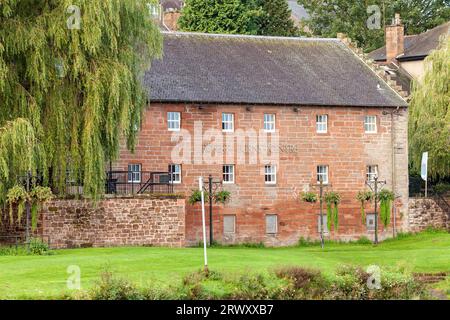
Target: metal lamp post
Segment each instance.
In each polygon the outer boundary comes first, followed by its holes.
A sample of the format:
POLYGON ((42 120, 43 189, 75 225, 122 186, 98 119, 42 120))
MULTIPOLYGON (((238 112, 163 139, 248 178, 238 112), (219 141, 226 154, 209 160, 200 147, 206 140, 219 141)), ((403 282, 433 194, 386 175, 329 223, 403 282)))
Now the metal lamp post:
POLYGON ((378 176, 375 176, 373 180, 368 180, 367 179, 366 184, 371 190, 374 194, 374 198, 375 222, 375 228, 374 243, 378 245, 378 211, 377 213, 378 207, 377 209, 378 201, 378 194, 379 192, 386 183, 386 181, 380 181, 378 180, 378 176))
POLYGON ((214 195, 219 189, 222 185, 222 181, 218 180, 214 181, 212 175, 209 175, 208 178, 207 186, 204 186, 204 190, 208 192, 209 200, 209 217, 210 223, 209 225, 210 245, 212 245, 214 241, 213 232, 213 201, 214 195))

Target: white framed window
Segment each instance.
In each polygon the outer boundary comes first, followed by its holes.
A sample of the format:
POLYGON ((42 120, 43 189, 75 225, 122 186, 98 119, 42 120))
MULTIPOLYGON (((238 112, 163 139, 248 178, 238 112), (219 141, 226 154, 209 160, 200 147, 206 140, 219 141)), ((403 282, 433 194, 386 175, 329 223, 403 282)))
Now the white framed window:
POLYGON ((327 133, 327 126, 328 116, 326 115, 317 115, 316 118, 316 129, 317 133, 327 133))
POLYGON ((226 184, 232 184, 235 182, 235 178, 234 165, 224 165, 223 168, 223 183, 226 184))
POLYGON ((230 113, 222 113, 222 131, 225 132, 233 132, 234 130, 234 114, 230 113))
POLYGON ((172 184, 177 184, 181 183, 181 165, 177 164, 170 164, 169 166, 170 182, 174 183, 172 184))
POLYGON ((275 214, 269 214, 265 216, 266 220, 266 234, 277 234, 278 232, 278 216, 275 214))
POLYGON ((323 165, 319 165, 318 167, 317 165, 317 183, 320 183, 321 179, 323 183, 324 184, 328 184, 329 179, 328 178, 328 166, 323 165))
MULTIPOLYGON (((327 215, 325 214, 322 215, 323 231, 324 233, 328 233, 328 230, 327 215)), ((318 216, 318 233, 322 232, 321 231, 321 224, 320 213, 318 216)))
POLYGON ((264 114, 264 131, 267 132, 275 132, 275 114, 264 114))
POLYGON ((168 129, 170 131, 179 131, 181 127, 181 116, 180 112, 169 112, 167 113, 168 129))
POLYGON ((365 116, 364 125, 365 134, 366 133, 376 133, 377 131, 377 117, 375 116, 365 116))
POLYGON ((128 164, 128 183, 140 183, 141 181, 141 164, 128 164))
POLYGON ((274 165, 265 165, 264 169, 265 179, 265 184, 276 184, 276 166, 274 165))
POLYGON ((224 234, 234 234, 235 232, 236 220, 236 216, 234 215, 224 215, 224 234))
POLYGON ((366 175, 367 181, 374 181, 374 178, 377 177, 378 177, 378 166, 376 165, 368 165, 366 168, 366 175))
POLYGON ((371 231, 375 230, 375 214, 371 213, 367 213, 366 216, 366 224, 367 230, 371 231))

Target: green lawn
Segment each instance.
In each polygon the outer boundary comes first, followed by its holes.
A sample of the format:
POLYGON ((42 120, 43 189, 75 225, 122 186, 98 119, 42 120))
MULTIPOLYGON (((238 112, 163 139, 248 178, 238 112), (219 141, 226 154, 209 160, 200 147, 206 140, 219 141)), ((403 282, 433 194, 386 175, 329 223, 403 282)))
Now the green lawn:
MULTIPOLYGON (((76 265, 80 267, 82 288, 87 289, 98 279, 101 272, 106 267, 114 273, 143 285, 155 281, 162 285, 175 284, 186 274, 201 268, 203 256, 202 248, 184 248, 180 249, 141 247, 128 247, 126 248, 104 248, 61 250, 50 256, 0 256, 0 298, 44 298, 55 297, 66 292, 67 266, 76 265)), ((306 247, 272 248, 213 248, 208 251, 210 269, 238 273, 259 271, 264 272, 271 268, 284 265, 297 265, 318 268, 327 273, 332 273, 339 264, 352 264, 364 266, 374 264, 382 266, 405 266, 416 272, 431 272, 450 271, 450 233, 424 233, 395 240, 387 241, 375 247, 371 245, 343 244, 328 244, 324 250, 317 246, 306 247)))

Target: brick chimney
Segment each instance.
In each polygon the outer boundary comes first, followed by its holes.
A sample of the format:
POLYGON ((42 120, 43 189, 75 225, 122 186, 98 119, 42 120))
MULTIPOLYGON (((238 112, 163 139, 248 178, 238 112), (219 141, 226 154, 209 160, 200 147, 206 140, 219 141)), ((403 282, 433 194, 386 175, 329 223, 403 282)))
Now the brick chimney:
POLYGON ((401 21, 400 14, 396 13, 395 18, 392 25, 386 27, 385 31, 386 41, 386 56, 387 62, 393 61, 396 57, 404 52, 404 26, 401 21))

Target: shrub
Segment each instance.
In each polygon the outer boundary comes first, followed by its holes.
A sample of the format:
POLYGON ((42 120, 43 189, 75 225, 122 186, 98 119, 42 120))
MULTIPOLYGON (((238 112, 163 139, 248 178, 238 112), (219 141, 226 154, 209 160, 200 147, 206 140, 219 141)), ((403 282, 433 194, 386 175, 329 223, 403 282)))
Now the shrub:
POLYGON ((47 255, 51 252, 49 247, 48 244, 43 241, 39 238, 30 238, 29 245, 29 253, 32 255, 47 255))
POLYGON ((366 245, 367 244, 372 244, 372 241, 365 236, 361 236, 358 240, 355 241, 356 244, 366 245))
POLYGON ((328 285, 326 279, 324 278, 319 270, 306 269, 301 267, 285 267, 275 271, 276 276, 279 278, 288 280, 292 285, 294 292, 293 296, 297 299, 321 299, 326 291, 328 285))
POLYGON ((141 300, 144 298, 142 294, 135 285, 124 279, 114 277, 112 273, 108 271, 102 272, 100 281, 98 282, 90 292, 91 299, 96 300, 141 300))

